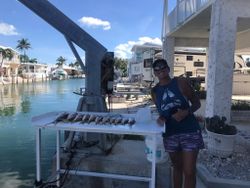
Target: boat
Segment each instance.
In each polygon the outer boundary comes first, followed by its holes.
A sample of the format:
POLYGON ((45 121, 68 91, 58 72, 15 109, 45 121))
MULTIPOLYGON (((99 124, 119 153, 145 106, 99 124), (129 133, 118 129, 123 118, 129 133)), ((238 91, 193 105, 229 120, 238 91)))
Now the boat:
POLYGON ((68 78, 68 74, 65 70, 61 68, 59 68, 55 69, 55 70, 51 72, 51 79, 54 80, 60 80, 67 79, 68 78))

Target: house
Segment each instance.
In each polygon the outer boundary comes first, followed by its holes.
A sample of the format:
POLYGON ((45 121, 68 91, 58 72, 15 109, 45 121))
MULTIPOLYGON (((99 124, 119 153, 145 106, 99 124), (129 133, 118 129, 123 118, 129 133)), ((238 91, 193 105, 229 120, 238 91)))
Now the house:
MULTIPOLYGON (((15 77, 17 76, 18 72, 18 68, 20 64, 19 55, 19 53, 17 51, 10 47, 0 46, 0 48, 6 49, 10 49, 13 53, 13 57, 10 59, 6 58, 5 60, 4 58, 2 64, 3 76, 6 81, 10 81, 10 78, 15 77)), ((0 59, 2 62, 2 55, 0 52, 0 59)))
POLYGON ((30 63, 26 62, 28 63, 21 63, 19 67, 19 72, 20 76, 26 79, 46 79, 48 76, 48 66, 46 64, 38 63, 30 63))

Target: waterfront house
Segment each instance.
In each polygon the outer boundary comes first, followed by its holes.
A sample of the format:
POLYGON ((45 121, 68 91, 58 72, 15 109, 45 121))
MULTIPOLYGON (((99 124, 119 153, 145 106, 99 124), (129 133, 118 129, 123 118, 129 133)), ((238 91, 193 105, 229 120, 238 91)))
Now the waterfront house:
MULTIPOLYGON (((18 68, 20 64, 19 55, 19 53, 17 51, 10 47, 0 46, 0 48, 6 49, 10 49, 12 51, 13 55, 14 56, 10 59, 6 58, 7 59, 3 59, 2 67, 3 73, 3 78, 5 82, 11 82, 11 80, 16 78, 18 74, 18 68)), ((0 52, 0 59, 2 62, 2 55, 0 52)))
POLYGON ((38 63, 30 63, 26 62, 28 63, 21 63, 19 67, 19 73, 22 78, 29 79, 40 79, 38 80, 46 79, 48 76, 48 66, 46 64, 38 63))

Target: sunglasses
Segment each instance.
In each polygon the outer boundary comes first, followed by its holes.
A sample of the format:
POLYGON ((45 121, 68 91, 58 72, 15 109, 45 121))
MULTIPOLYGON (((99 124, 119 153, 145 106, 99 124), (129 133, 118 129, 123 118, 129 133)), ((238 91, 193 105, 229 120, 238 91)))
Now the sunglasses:
POLYGON ((154 71, 158 72, 163 70, 167 68, 167 66, 158 66, 154 68, 154 71))

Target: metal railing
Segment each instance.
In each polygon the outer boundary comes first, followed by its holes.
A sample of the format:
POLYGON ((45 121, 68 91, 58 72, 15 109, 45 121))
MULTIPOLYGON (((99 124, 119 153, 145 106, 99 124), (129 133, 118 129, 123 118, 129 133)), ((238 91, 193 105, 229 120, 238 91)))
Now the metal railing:
MULTIPOLYGON (((163 14, 168 16, 166 16, 164 17, 163 22, 164 28, 163 26, 162 36, 165 37, 169 32, 173 31, 180 25, 185 22, 188 18, 196 13, 201 10, 205 8, 212 3, 213 0, 181 0, 176 6, 168 15, 165 13, 163 14)), ((165 8, 164 11, 167 11, 165 8)))

